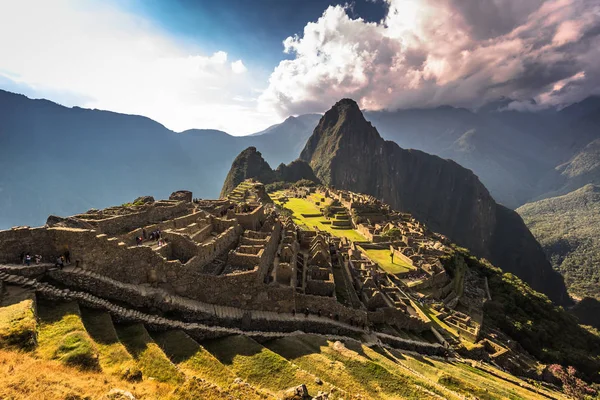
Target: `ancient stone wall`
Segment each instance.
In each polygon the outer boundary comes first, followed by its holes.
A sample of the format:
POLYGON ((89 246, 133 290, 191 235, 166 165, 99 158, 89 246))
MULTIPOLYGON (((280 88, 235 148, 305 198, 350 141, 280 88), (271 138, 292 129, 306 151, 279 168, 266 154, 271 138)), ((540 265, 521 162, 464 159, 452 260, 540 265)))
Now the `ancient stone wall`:
POLYGON ((125 232, 129 232, 139 227, 145 226, 159 222, 180 217, 191 212, 192 203, 180 202, 162 206, 155 203, 149 206, 145 210, 135 213, 116 216, 98 220, 88 220, 85 213, 74 217, 79 218, 94 225, 96 229, 103 233, 110 235, 114 235, 121 234, 125 232))
POLYGON ((232 210, 228 210, 227 215, 228 219, 235 218, 238 222, 244 229, 253 230, 258 230, 263 222, 265 221, 264 206, 260 205, 250 213, 236 213, 232 210))

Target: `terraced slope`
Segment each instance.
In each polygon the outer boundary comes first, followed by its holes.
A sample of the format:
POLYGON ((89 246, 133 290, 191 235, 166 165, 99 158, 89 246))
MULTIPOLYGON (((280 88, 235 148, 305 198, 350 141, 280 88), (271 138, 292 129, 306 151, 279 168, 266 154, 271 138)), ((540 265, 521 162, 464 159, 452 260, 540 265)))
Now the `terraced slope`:
POLYGON ((198 342, 179 329, 149 333, 143 324, 113 324, 113 316, 106 312, 80 307, 76 301, 64 302, 51 301, 15 285, 8 285, 0 310, 0 399, 46 399, 106 398, 109 391, 115 388, 130 392, 138 399, 192 400, 277 399, 289 388, 305 384, 313 397, 320 391, 329 392, 329 400, 355 398, 383 400, 400 399, 460 399, 475 396, 481 399, 528 399, 561 398, 560 394, 552 390, 530 384, 485 364, 473 365, 431 357, 420 356, 374 345, 372 348, 353 340, 333 341, 318 335, 299 334, 261 343, 244 336, 234 336, 198 342))
POLYGON ((97 347, 87 332, 81 319, 81 315, 78 304, 74 302, 42 302, 38 302, 38 317, 39 321, 37 354, 42 358, 56 360, 68 366, 76 366, 83 369, 100 371, 99 356, 97 347))
POLYGON ((429 383, 404 373, 396 365, 388 369, 380 363, 375 361, 365 354, 366 347, 351 347, 338 342, 334 343, 319 337, 310 335, 304 335, 293 338, 284 338, 266 344, 270 349, 308 371, 313 373, 343 389, 351 393, 357 393, 372 399, 425 399, 444 398, 446 394, 429 383))
POLYGON ((117 374, 125 378, 134 379, 138 370, 137 365, 133 358, 119 339, 111 318, 108 313, 101 311, 86 309, 81 309, 82 317, 85 328, 94 342, 99 354, 99 362, 103 371, 110 373, 117 374))
POLYGON ((183 372, 189 376, 197 376, 220 387, 220 388, 236 398, 252 400, 253 399, 268 399, 273 397, 251 385, 247 384, 239 384, 239 379, 232 371, 183 331, 175 330, 151 334, 156 342, 170 359, 183 372))
POLYGON ((136 361, 144 377, 151 377, 161 382, 165 382, 177 385, 184 381, 183 373, 173 364, 151 337, 145 328, 143 324, 132 324, 130 325, 118 325, 115 327, 119 339, 124 345, 136 361))
POLYGON ((33 350, 36 344, 36 328, 37 324, 35 319, 34 296, 29 296, 29 298, 10 304, 5 304, 0 310, 0 348, 7 348, 29 350, 33 350))
POLYGON ((315 384, 316 376, 300 368, 276 353, 247 337, 237 335, 224 338, 203 342, 202 345, 223 364, 231 369, 235 374, 254 386, 263 388, 276 396, 286 389, 305 383, 310 393, 316 393, 320 390, 327 390, 334 386, 326 383, 321 385, 315 384))

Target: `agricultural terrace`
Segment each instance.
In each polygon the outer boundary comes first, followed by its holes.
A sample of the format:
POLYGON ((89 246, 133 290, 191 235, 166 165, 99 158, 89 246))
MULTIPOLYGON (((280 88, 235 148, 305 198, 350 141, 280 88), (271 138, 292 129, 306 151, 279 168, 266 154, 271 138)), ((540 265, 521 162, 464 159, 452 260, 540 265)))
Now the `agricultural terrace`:
POLYGON ((396 256, 392 262, 390 255, 390 250, 386 249, 364 249, 360 248, 371 260, 379 265, 382 269, 391 274, 395 274, 404 273, 417 270, 405 261, 396 256))
POLYGON ((365 237, 353 229, 349 229, 333 228, 328 220, 323 216, 319 207, 309 200, 290 197, 283 205, 281 201, 282 195, 281 191, 270 195, 275 203, 292 212, 292 217, 295 223, 300 226, 309 229, 316 229, 328 232, 337 237, 345 237, 353 241, 366 241, 365 237))

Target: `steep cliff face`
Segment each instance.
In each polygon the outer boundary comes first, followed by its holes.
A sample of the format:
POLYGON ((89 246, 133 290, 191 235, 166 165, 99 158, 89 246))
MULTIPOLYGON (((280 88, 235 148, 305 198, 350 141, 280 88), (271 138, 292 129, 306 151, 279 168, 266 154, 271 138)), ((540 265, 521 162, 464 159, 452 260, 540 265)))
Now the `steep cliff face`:
POLYGON ((409 212, 435 230, 446 235, 457 243, 468 248, 478 256, 485 257, 506 271, 521 277, 532 285, 536 290, 544 292, 555 301, 562 302, 568 299, 562 278, 552 270, 540 247, 517 214, 497 204, 483 185, 473 173, 452 161, 439 158, 420 151, 402 149, 396 143, 383 140, 371 123, 365 120, 358 106, 353 100, 343 99, 332 107, 321 119, 301 154, 300 158, 308 162, 319 179, 325 184, 344 189, 370 194, 390 204, 398 210, 409 212))
POLYGON ((265 184, 281 181, 286 182, 296 182, 300 180, 305 179, 318 183, 319 181, 308 163, 301 160, 296 160, 286 165, 281 163, 275 171, 271 169, 270 165, 264 160, 261 153, 254 147, 249 147, 241 152, 234 160, 225 180, 221 193, 221 197, 225 197, 244 180, 249 178, 253 178, 265 184))

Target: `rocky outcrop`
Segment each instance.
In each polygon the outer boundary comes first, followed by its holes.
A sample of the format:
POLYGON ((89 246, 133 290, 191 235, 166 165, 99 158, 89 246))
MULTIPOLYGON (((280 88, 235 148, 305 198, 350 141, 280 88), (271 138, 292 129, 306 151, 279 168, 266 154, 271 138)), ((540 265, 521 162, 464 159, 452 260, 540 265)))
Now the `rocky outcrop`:
POLYGON ((432 229, 447 236, 460 245, 467 247, 476 255, 487 258, 502 269, 523 278, 537 290, 545 293, 556 302, 563 303, 569 301, 562 277, 553 271, 541 248, 517 214, 497 204, 474 173, 450 160, 445 160, 420 151, 402 149, 396 143, 384 140, 370 122, 366 121, 358 106, 353 100, 343 99, 332 107, 321 119, 301 154, 300 158, 308 162, 319 179, 325 184, 339 188, 372 195, 401 211, 409 212, 432 229))
POLYGON ((156 202, 153 196, 140 196, 134 200, 133 204, 148 204, 156 202))
POLYGON ((265 184, 273 182, 275 178, 275 174, 267 162, 263 158, 260 152, 254 147, 248 147, 239 154, 234 160, 225 180, 221 193, 221 197, 225 197, 229 193, 242 182, 247 179, 253 178, 265 184))
POLYGON ((226 178, 221 193, 221 197, 224 197, 232 191, 243 181, 250 178, 257 180, 265 184, 282 181, 283 182, 296 182, 303 179, 310 180, 317 183, 318 180, 313 171, 306 161, 298 160, 294 161, 287 165, 282 163, 275 171, 271 169, 270 165, 264 160, 260 152, 254 147, 249 147, 243 151, 236 157, 226 178))
POLYGON ((294 161, 293 161, 287 165, 283 164, 283 163, 279 165, 275 171, 276 181, 291 182, 296 182, 300 180, 305 179, 312 181, 319 184, 319 179, 317 178, 309 164, 305 161, 299 159, 294 161))

